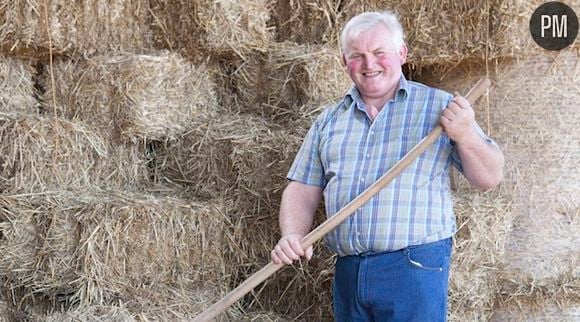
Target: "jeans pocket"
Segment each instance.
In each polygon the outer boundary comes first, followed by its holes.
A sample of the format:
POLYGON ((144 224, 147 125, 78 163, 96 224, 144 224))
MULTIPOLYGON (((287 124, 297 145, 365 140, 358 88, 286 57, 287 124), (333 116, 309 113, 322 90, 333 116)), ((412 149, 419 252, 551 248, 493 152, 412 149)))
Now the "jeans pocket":
POLYGON ((409 264, 419 269, 430 271, 437 271, 441 272, 443 271, 443 267, 442 266, 436 267, 427 266, 417 259, 418 260, 413 260, 411 257, 411 251, 408 249, 406 249, 407 257, 409 264))
POLYGON ((449 251, 445 245, 421 245, 405 248, 405 254, 410 265, 416 268, 428 271, 436 271, 443 272, 449 264, 449 251))

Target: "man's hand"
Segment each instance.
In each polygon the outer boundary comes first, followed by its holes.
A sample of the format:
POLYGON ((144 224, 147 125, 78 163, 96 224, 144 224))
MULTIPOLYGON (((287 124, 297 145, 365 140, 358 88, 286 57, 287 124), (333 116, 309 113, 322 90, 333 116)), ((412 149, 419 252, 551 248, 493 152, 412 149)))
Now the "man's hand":
POLYGON ((310 260, 313 254, 313 247, 309 246, 306 250, 303 250, 300 244, 300 240, 303 236, 299 234, 288 234, 280 239, 278 243, 272 251, 271 254, 272 261, 277 264, 285 263, 286 264, 292 264, 294 260, 298 260, 299 258, 303 256, 307 259, 310 260))
POLYGON ((441 115, 440 122, 445 132, 449 138, 457 143, 469 142, 478 138, 474 128, 475 116, 474 111, 469 102, 463 97, 456 94, 456 95, 446 108, 443 111, 441 115))

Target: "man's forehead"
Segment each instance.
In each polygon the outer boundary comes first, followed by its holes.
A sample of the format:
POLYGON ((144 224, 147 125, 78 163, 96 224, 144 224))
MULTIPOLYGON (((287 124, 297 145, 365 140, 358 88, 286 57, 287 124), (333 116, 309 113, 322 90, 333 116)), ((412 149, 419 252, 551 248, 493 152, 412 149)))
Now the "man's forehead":
POLYGON ((347 44, 347 51, 365 51, 369 50, 372 51, 380 49, 387 51, 391 51, 396 52, 397 50, 393 40, 389 38, 384 35, 379 36, 381 37, 376 37, 369 39, 363 39, 359 37, 350 40, 347 44))

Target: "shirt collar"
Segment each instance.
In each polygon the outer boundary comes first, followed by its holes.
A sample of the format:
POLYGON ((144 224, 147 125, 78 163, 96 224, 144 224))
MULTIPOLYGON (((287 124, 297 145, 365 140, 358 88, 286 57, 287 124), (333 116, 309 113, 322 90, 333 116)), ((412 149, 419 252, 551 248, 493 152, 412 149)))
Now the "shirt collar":
MULTIPOLYGON (((347 100, 347 104, 345 104, 345 107, 350 107, 355 102, 358 107, 363 108, 365 105, 359 91, 354 85, 347 93, 345 96, 347 100)), ((404 100, 408 97, 409 84, 404 75, 401 75, 397 90, 395 96, 395 101, 404 100)))

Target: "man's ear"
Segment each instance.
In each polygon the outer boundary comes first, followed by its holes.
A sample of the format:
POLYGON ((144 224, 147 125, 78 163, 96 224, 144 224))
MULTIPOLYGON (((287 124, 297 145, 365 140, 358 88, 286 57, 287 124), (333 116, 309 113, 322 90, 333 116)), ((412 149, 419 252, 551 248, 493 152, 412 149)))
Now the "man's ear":
POLYGON ((341 55, 343 67, 345 67, 346 69, 347 66, 345 53, 341 53, 343 54, 341 55))
POLYGON ((408 49, 405 43, 402 44, 399 54, 400 62, 401 66, 402 65, 406 62, 408 51, 408 49))

